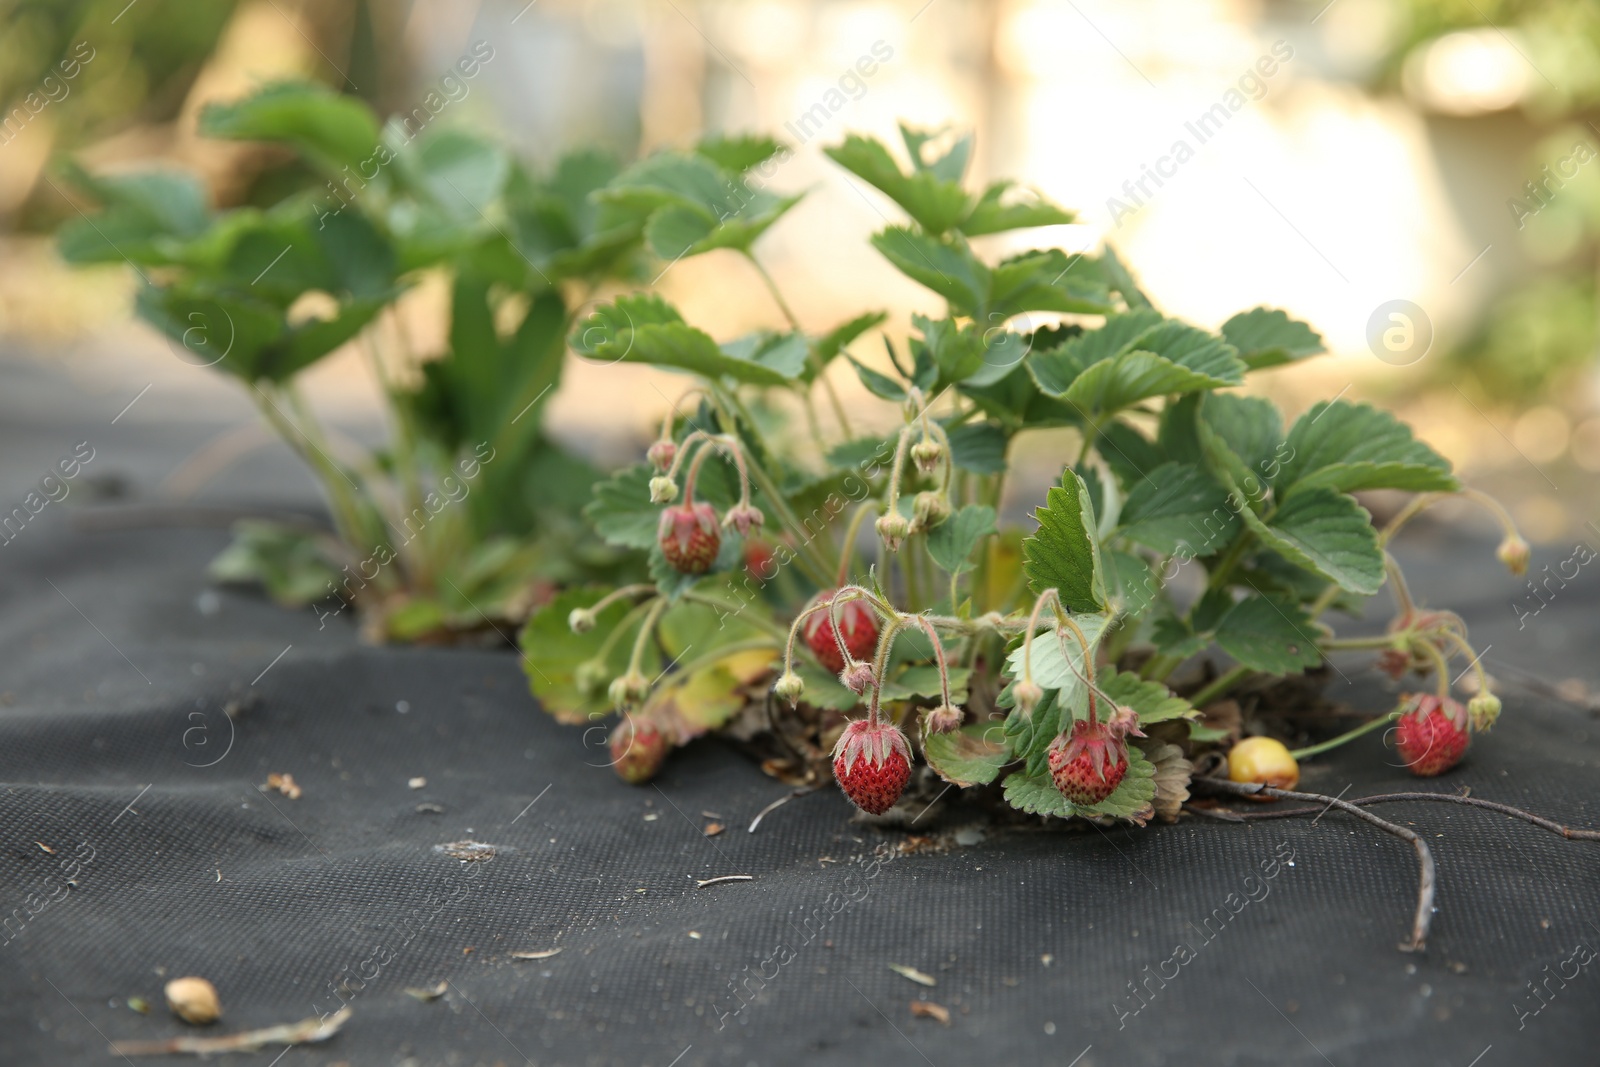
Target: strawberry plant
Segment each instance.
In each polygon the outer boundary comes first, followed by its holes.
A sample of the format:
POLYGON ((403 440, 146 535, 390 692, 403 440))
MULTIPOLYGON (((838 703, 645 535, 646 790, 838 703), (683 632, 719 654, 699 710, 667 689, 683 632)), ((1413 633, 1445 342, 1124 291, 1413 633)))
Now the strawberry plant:
MULTIPOLYGON (((747 336, 718 341, 650 291, 616 297, 573 328, 570 346, 591 360, 648 364, 683 374, 686 385, 643 462, 597 482, 585 513, 599 539, 633 557, 632 579, 615 587, 572 587, 532 614, 521 635, 531 689, 547 712, 576 723, 618 712, 612 763, 632 782, 652 774, 673 746, 715 729, 753 745, 770 771, 800 782, 832 773, 857 806, 881 814, 917 779, 917 762, 951 785, 986 789, 1023 813, 1128 819, 1175 818, 1198 756, 1235 738, 1201 714, 1231 695, 1318 668, 1334 650, 1371 649, 1396 675, 1433 675, 1435 690, 1340 737, 1291 753, 1283 746, 1234 761, 1236 777, 1293 785, 1299 760, 1399 719, 1400 754, 1419 774, 1443 771, 1500 710, 1458 616, 1415 606, 1386 544, 1407 521, 1440 497, 1466 492, 1444 459, 1386 411, 1338 399, 1317 404, 1288 426, 1272 401, 1238 391, 1248 375, 1294 364, 1324 349, 1316 331, 1275 309, 1246 310, 1212 331, 1161 313, 1112 249, 1086 255, 1044 247, 993 260, 974 248, 977 237, 1071 222, 1072 214, 1013 182, 965 186, 971 138, 903 130, 903 157, 879 141, 853 135, 826 154, 905 214, 870 238, 878 255, 944 300, 944 314, 911 316, 909 336, 883 335, 887 315, 870 307, 821 335, 803 330, 755 253, 755 241, 796 202, 760 188, 758 167, 778 146, 753 139, 654 155, 612 177, 592 198, 639 212, 648 249, 665 262, 718 250, 738 256, 767 283, 784 320, 747 336), (1001 513, 1014 460, 1044 455, 1061 473, 1024 525, 1001 513), (1389 583, 1401 611, 1383 636, 1341 639, 1323 618, 1330 608, 1353 612, 1389 583), (873 422, 839 402, 833 372, 853 373, 883 407, 873 422), (1410 504, 1380 529, 1354 493, 1383 489, 1413 494, 1410 504), (1451 695, 1452 658, 1471 662, 1475 693, 1465 713, 1451 695), (838 429, 824 437, 817 402, 826 401, 838 429), (881 343, 888 361, 870 366, 857 355, 881 343)), ((1500 556, 1516 571, 1528 552, 1499 507, 1481 497, 1507 528, 1500 556)))
POLYGON ((211 569, 219 579, 259 581, 284 604, 325 603, 324 617, 352 603, 378 639, 445 639, 464 631, 519 623, 541 587, 610 572, 617 553, 592 549, 577 513, 598 473, 544 436, 540 414, 559 381, 575 307, 596 284, 637 270, 645 218, 628 204, 589 198, 617 176, 618 164, 590 152, 566 156, 538 175, 489 140, 455 129, 430 127, 419 136, 398 118, 383 126, 363 102, 312 85, 278 84, 202 114, 201 131, 213 137, 261 143, 261 156, 283 163, 255 183, 265 204, 215 211, 199 178, 175 170, 95 176, 69 165, 66 177, 101 209, 68 222, 59 233, 60 251, 73 264, 130 264, 138 276, 137 313, 169 338, 180 358, 234 377, 270 424, 316 474, 334 520, 334 537, 279 523, 250 521, 211 569), (309 368, 352 341, 364 349, 384 390, 393 431, 388 441, 370 450, 337 446, 320 425, 299 383, 309 368), (450 295, 443 352, 418 352, 395 304, 408 290, 431 280, 450 295))

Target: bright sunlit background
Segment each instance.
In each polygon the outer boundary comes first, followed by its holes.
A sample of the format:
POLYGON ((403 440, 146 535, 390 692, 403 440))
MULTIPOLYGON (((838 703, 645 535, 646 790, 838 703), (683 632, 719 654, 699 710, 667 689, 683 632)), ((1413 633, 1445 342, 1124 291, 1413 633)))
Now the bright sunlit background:
MULTIPOLYGON (((819 151, 854 130, 893 139, 897 121, 976 131, 973 181, 1015 176, 1079 213, 1079 224, 1026 234, 1027 240, 1081 250, 1112 242, 1163 310, 1210 327, 1255 304, 1278 305, 1320 329, 1335 354, 1281 373, 1266 386, 1294 410, 1337 392, 1397 408, 1474 481, 1509 498, 1534 541, 1594 540, 1594 474, 1600 471, 1600 377, 1595 364, 1600 172, 1600 4, 1503 0, 997 0, 723 0, 91 0, 0 0, 0 96, 8 115, 0 134, 0 330, 16 354, 69 367, 87 389, 118 393, 159 378, 170 418, 244 406, 227 384, 181 362, 130 313, 133 279, 126 271, 68 272, 42 234, 75 211, 51 169, 68 156, 100 169, 174 162, 204 172, 220 205, 269 196, 269 159, 258 149, 196 138, 199 108, 281 76, 309 76, 364 97, 383 112, 438 111, 435 121, 498 129, 535 162, 592 143, 628 157, 719 130, 772 132, 795 150, 771 186, 811 194, 758 247, 807 326, 821 330, 866 307, 891 308, 891 330, 938 303, 877 258, 864 239, 897 216, 885 198, 844 176, 819 151), (1379 357, 1389 306, 1402 307, 1428 348, 1379 357), (464 53, 492 49, 477 79, 447 88, 440 80, 464 53)), ((661 379, 641 368, 574 366, 552 416, 557 433, 610 460, 630 454, 666 405, 661 379)), ((659 283, 690 319, 725 337, 778 318, 758 279, 734 255, 713 254, 669 268, 659 283)), ((320 364, 309 383, 320 407, 349 425, 379 417, 376 392, 351 354, 320 364)), ((426 338, 443 293, 424 283, 408 298, 407 315, 426 338)), ((1055 474, 1062 460, 1044 439, 1024 460, 1055 474)))

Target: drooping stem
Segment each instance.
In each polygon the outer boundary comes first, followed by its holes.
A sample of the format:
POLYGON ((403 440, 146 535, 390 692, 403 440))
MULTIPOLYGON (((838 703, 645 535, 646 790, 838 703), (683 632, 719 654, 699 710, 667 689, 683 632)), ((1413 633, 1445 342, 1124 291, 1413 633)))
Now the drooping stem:
POLYGON ((650 583, 641 583, 620 587, 589 606, 588 611, 596 616, 617 601, 647 595, 653 595, 657 593, 657 587, 650 583))
POLYGON ((842 433, 848 438, 854 436, 845 410, 834 386, 819 358, 814 346, 806 336, 798 319, 782 295, 773 277, 753 254, 746 249, 745 255, 765 284, 770 294, 795 333, 806 339, 809 361, 812 365, 816 379, 821 381, 833 408, 842 433))
POLYGON ((915 617, 919 624, 929 637, 937 664, 940 678, 942 707, 955 707, 951 697, 948 666, 942 643, 931 622, 923 614, 915 617))
POLYGON ((1447 658, 1434 645, 1430 639, 1422 638, 1411 641, 1411 648, 1420 648, 1433 662, 1438 673, 1438 681, 1436 685, 1436 693, 1440 700, 1449 699, 1451 683, 1447 658))
POLYGON ((635 640, 627 670, 629 674, 639 673, 646 647, 655 627, 668 603, 665 597, 658 597, 651 602, 635 640))
POLYGON ((880 710, 881 693, 890 655, 895 637, 904 624, 899 614, 892 614, 885 624, 873 662, 873 691, 869 706, 869 724, 876 726, 881 722, 880 710))
POLYGON ((1397 710, 1371 720, 1329 740, 1291 751, 1289 755, 1298 761, 1303 760, 1337 748, 1352 740, 1397 720, 1401 712, 1397 710))

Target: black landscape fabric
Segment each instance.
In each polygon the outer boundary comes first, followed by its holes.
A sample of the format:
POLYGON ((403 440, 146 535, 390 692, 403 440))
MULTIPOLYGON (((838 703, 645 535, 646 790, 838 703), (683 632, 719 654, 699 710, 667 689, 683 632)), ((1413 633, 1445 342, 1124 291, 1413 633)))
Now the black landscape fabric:
MULTIPOLYGON (((215 1063, 380 1065, 1017 1064, 1468 1065, 1592 1063, 1600 1024, 1600 843, 1572 841, 1493 813, 1440 804, 1390 804, 1379 812, 1424 834, 1439 863, 1438 910, 1426 953, 1401 953, 1416 895, 1417 860, 1407 844, 1342 814, 1238 825, 1188 818, 1174 826, 1049 831, 989 825, 979 810, 943 802, 908 833, 860 823, 833 787, 785 803, 748 834, 752 816, 790 790, 714 740, 682 751, 653 786, 624 786, 606 766, 599 735, 552 723, 531 702, 514 652, 361 647, 350 626, 275 607, 245 592, 208 590, 201 571, 226 534, 181 528, 81 532, 57 507, 0 549, 0 914, 0 1064, 118 1064, 109 1042, 201 1033, 170 1016, 161 997, 166 978, 200 974, 215 983, 225 1008, 217 1034, 352 1010, 344 1029, 323 1044, 222 1055, 215 1063), (299 798, 259 788, 274 774, 292 775, 299 798), (945 1008, 949 1023, 913 1011, 914 1001, 945 1008)), ((1406 789, 1463 789, 1580 826, 1599 826, 1600 747, 1588 712, 1508 683, 1505 716, 1454 774, 1423 784, 1403 773, 1375 734, 1306 766, 1302 788, 1350 797, 1406 789)), ((1593 594, 1576 589, 1520 629, 1506 602, 1516 591, 1481 543, 1413 547, 1417 589, 1436 603, 1464 606, 1494 670, 1595 678, 1593 594)), ((1387 709, 1394 695, 1351 659, 1331 695, 1360 707, 1387 709)), ((24 492, 29 471, 56 458, 48 442, 4 462, 7 491, 24 492)), ((49 439, 65 455, 82 436, 55 426, 49 439)), ((6 441, 40 436, 12 418, 6 441)))

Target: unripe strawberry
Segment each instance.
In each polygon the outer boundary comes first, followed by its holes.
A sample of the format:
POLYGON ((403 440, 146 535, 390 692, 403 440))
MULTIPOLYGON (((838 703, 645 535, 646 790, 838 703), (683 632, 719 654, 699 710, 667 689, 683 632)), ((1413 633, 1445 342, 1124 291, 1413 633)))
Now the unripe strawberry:
POLYGON ((656 723, 639 717, 627 716, 613 730, 608 741, 613 768, 620 778, 632 784, 642 784, 653 778, 663 765, 671 745, 656 723))
POLYGON ((1262 736, 1244 738, 1229 751, 1228 758, 1229 779, 1235 782, 1261 784, 1284 790, 1293 790, 1299 780, 1298 763, 1285 745, 1273 738, 1262 736))
POLYGON ((1457 701, 1430 694, 1420 694, 1404 698, 1403 706, 1409 705, 1399 718, 1395 727, 1395 741, 1397 752, 1413 774, 1425 777, 1435 776, 1455 766, 1462 758, 1470 744, 1466 712, 1457 701))
POLYGON ((842 683, 853 692, 859 695, 864 693, 869 685, 874 684, 875 678, 872 665, 864 661, 857 660, 848 663, 839 676, 842 683))
MULTIPOLYGON (((840 622, 840 635, 851 660, 869 659, 876 649, 879 633, 877 615, 860 600, 852 599, 839 604, 837 612, 840 622)), ((807 645, 826 669, 835 674, 843 672, 846 665, 835 636, 831 609, 824 609, 810 614, 804 625, 804 634, 807 645)), ((824 603, 830 601, 836 590, 825 589, 818 594, 815 602, 824 603)))
POLYGON ((570 611, 568 619, 569 629, 576 634, 584 634, 594 629, 597 620, 594 612, 587 608, 577 608, 570 611))
POLYGON ((896 511, 876 519, 875 527, 885 547, 891 552, 897 551, 910 531, 910 522, 896 511))
POLYGON ((1526 573, 1531 557, 1530 545, 1519 535, 1511 534, 1504 538, 1497 548, 1496 556, 1512 575, 1521 576, 1526 573))
POLYGON ((647 451, 647 458, 654 467, 663 474, 670 470, 677 455, 677 445, 672 439, 664 438, 653 443, 647 451))
POLYGON ((710 504, 700 502, 669 507, 663 510, 658 530, 658 542, 668 563, 680 573, 688 575, 703 574, 710 570, 717 558, 722 542, 715 511, 710 504))
POLYGON ((925 727, 928 733, 936 734, 953 732, 959 728, 963 720, 963 714, 961 709, 944 704, 931 710, 928 714, 925 721, 925 727))
POLYGON ((931 474, 935 471, 943 455, 943 448, 937 441, 930 439, 924 439, 911 447, 911 455, 917 466, 922 472, 931 474))
POLYGON ((911 776, 911 753, 909 744, 902 732, 891 723, 871 723, 866 720, 855 720, 848 725, 835 746, 833 767, 836 778, 847 796, 861 809, 873 815, 881 815, 897 802, 911 776))
POLYGON ((666 475, 660 475, 651 478, 649 484, 650 498, 652 503, 669 503, 676 497, 678 490, 677 483, 670 477, 666 475))
POLYGON ((1070 735, 1064 731, 1051 745, 1047 758, 1052 778, 1058 790, 1073 804, 1087 808, 1101 802, 1112 794, 1123 779, 1128 769, 1127 735, 1145 736, 1137 729, 1137 717, 1128 709, 1119 709, 1108 722, 1074 721, 1070 735))

